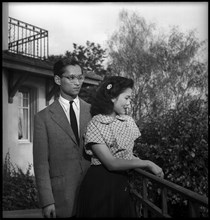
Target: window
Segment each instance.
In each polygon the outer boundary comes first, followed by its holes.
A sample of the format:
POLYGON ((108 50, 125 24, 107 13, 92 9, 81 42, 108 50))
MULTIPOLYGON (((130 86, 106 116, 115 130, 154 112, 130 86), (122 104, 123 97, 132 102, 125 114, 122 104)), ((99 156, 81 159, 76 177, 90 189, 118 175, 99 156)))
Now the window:
POLYGON ((29 90, 25 89, 23 90, 19 90, 18 93, 18 111, 19 115, 18 120, 18 138, 19 140, 30 141, 30 116, 31 118, 30 111, 31 113, 30 104, 30 94, 29 90))
POLYGON ((17 134, 18 136, 18 140, 21 142, 32 142, 33 138, 33 125, 34 119, 33 121, 34 116, 37 112, 37 89, 34 87, 27 87, 23 86, 25 87, 21 87, 18 92, 18 122, 17 120, 18 126, 18 130, 17 134))

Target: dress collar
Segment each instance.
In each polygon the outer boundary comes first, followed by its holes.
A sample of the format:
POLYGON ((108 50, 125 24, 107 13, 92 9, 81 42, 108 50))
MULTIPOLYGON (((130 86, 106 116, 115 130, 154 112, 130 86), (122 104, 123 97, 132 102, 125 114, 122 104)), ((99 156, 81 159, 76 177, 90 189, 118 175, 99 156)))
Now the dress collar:
POLYGON ((103 124, 109 124, 117 120, 123 121, 127 121, 128 120, 128 116, 126 115, 116 115, 116 117, 109 116, 100 114, 94 116, 95 120, 103 124))

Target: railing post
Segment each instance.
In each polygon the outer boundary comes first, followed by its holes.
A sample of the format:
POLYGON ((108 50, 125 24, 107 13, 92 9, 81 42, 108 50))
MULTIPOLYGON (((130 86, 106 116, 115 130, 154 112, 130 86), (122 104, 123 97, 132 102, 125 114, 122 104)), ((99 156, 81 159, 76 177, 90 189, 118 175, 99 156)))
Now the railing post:
POLYGON ((193 203, 193 202, 189 200, 188 202, 189 206, 189 217, 200 217, 199 214, 199 207, 197 203, 193 203))
MULTIPOLYGON (((147 196, 148 192, 147 191, 147 186, 148 182, 147 178, 143 178, 143 199, 144 201, 147 200, 147 196)), ((148 210, 147 206, 143 205, 143 215, 144 217, 148 217, 148 210)))
MULTIPOLYGON (((186 217, 204 217, 208 216, 208 197, 199 194, 185 188, 181 186, 164 179, 156 177, 156 176, 149 173, 141 169, 136 169, 137 172, 141 175, 143 186, 143 190, 142 195, 134 192, 137 190, 132 190, 137 197, 138 198, 142 201, 143 209, 143 217, 147 217, 154 214, 154 215, 162 217, 167 217, 165 218, 171 217, 173 217, 168 214, 168 209, 167 205, 168 199, 167 200, 168 194, 168 190, 172 191, 173 193, 177 193, 181 195, 186 201, 187 198, 188 202, 188 216, 186 217), (148 199, 148 195, 147 191, 148 183, 149 181, 153 181, 159 185, 161 189, 162 205, 162 209, 160 208, 148 199), (201 207, 205 209, 206 210, 202 210, 201 207)), ((185 210, 180 210, 180 212, 184 212, 186 215, 185 210)))
POLYGON ((168 214, 167 201, 167 190, 164 186, 162 189, 161 196, 162 194, 162 214, 164 215, 168 214))

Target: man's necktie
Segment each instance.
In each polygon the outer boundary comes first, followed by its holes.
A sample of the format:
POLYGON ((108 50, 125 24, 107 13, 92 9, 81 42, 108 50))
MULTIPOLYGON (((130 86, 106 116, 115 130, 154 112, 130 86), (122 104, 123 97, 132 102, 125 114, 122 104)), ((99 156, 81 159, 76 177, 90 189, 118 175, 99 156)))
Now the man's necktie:
POLYGON ((71 126, 75 135, 76 139, 79 145, 78 127, 76 117, 75 112, 74 112, 72 104, 73 104, 73 101, 70 101, 70 116, 71 126))

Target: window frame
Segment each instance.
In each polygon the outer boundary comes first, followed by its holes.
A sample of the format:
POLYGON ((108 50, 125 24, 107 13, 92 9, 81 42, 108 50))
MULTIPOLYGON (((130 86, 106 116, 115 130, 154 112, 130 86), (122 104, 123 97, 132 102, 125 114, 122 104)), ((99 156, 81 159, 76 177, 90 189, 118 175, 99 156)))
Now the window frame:
MULTIPOLYGON (((21 86, 18 91, 18 121, 19 119, 19 113, 20 109, 19 102, 19 92, 24 92, 28 93, 28 109, 29 107, 28 116, 28 139, 19 139, 19 136, 18 138, 18 142, 21 143, 31 143, 33 140, 33 121, 34 115, 37 111, 37 103, 36 94, 36 90, 37 89, 26 86, 21 86)), ((17 135, 18 137, 18 133, 17 131, 17 135)))

